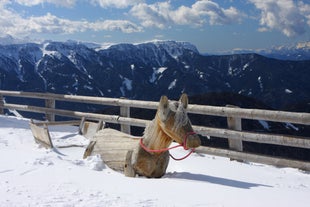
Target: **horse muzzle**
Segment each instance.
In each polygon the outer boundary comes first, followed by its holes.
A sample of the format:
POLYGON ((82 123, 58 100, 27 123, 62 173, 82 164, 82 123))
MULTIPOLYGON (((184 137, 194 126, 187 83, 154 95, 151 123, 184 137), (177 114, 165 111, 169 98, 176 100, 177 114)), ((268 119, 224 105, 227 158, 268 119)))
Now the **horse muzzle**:
POLYGON ((187 137, 186 144, 186 148, 195 148, 200 146, 201 145, 201 141, 199 136, 196 134, 189 134, 187 137))

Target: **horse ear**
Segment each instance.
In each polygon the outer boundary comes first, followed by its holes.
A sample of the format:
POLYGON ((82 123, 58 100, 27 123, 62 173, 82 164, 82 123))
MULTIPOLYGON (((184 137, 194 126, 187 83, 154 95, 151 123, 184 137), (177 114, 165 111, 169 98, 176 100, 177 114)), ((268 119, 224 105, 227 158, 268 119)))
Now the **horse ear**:
POLYGON ((169 102, 167 96, 161 96, 161 97, 160 101, 159 106, 161 109, 165 109, 168 108, 169 104, 169 102))
POLYGON ((164 121, 167 119, 167 115, 168 115, 170 109, 169 108, 169 101, 167 97, 166 96, 162 96, 160 100, 159 106, 158 108, 158 112, 160 113, 158 113, 161 120, 164 121))
POLYGON ((180 102, 182 103, 184 108, 186 109, 188 105, 188 98, 187 94, 183 93, 185 94, 182 94, 180 98, 180 102))

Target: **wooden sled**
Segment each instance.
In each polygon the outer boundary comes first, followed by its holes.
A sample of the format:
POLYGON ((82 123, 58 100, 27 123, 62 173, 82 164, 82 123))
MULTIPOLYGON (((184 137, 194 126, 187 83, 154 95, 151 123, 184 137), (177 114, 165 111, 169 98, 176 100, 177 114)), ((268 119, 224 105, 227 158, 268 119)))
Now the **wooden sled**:
MULTIPOLYGON (((178 102, 170 102, 166 96, 162 96, 154 119, 146 126, 143 137, 143 140, 133 136, 111 129, 104 129, 96 133, 92 139, 84 154, 84 158, 90 155, 100 154, 103 161, 108 166, 114 170, 124 172, 125 176, 131 177, 135 177, 135 175, 140 175, 152 178, 160 178, 165 174, 169 161, 169 146, 174 141, 180 144, 176 147, 182 147, 185 149, 200 147, 200 139, 198 135, 194 133, 189 119, 186 112, 188 104, 188 98, 186 94, 182 94, 178 102)), ((190 153, 191 153, 195 150, 192 149, 190 153)))
POLYGON ((99 154, 104 163, 109 167, 114 170, 121 172, 125 172, 127 166, 126 161, 127 153, 133 152, 133 149, 137 147, 139 142, 139 137, 132 136, 110 128, 106 128, 99 131, 94 135, 89 144, 85 152, 83 157, 86 158, 87 156, 99 154))

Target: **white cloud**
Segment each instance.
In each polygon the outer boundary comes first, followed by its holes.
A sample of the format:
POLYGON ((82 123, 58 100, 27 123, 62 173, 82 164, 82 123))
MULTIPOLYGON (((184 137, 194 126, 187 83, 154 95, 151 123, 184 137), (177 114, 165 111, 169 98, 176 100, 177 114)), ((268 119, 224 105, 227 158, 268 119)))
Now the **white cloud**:
POLYGON ((142 0, 91 0, 90 2, 93 4, 98 5, 104 8, 109 7, 121 8, 125 8, 136 4, 141 3, 144 1, 142 0))
POLYGON ((77 0, 15 0, 15 2, 17 2, 19 4, 26 6, 33 6, 42 4, 47 3, 49 3, 65 7, 73 7, 75 4, 77 0))
POLYGON ((166 2, 159 2, 149 5, 145 3, 141 3, 134 6, 132 8, 129 13, 131 14, 140 20, 142 25, 146 27, 152 27, 165 28, 165 27, 173 24, 182 25, 186 25, 201 26, 207 23, 214 25, 219 24, 219 25, 235 23, 240 22, 243 16, 236 8, 232 7, 225 9, 220 7, 217 3, 207 0, 200 0, 196 2, 190 7, 181 6, 174 10, 171 5, 170 1, 166 2))
POLYGON ((43 16, 33 16, 25 18, 21 16, 17 13, 11 10, 6 8, 6 4, 0 4, 0 33, 4 34, 8 34, 14 36, 26 36, 35 33, 67 34, 71 34, 77 32, 84 32, 88 30, 97 31, 120 31, 126 33, 138 32, 142 31, 141 27, 129 21, 125 20, 105 20, 101 21, 91 22, 85 20, 79 21, 75 21, 58 17, 49 13, 43 16))
POLYGON ((300 1, 298 2, 291 0, 248 0, 255 5, 257 9, 261 10, 260 23, 262 27, 258 30, 260 31, 275 30, 279 30, 284 34, 289 37, 302 34, 305 32, 306 27, 310 26, 310 8, 309 4, 306 4, 300 1))

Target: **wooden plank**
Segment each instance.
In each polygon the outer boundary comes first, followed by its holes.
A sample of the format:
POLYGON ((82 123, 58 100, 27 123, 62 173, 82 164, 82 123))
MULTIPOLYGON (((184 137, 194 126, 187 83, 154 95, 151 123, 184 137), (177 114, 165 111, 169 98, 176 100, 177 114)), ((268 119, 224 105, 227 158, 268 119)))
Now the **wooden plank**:
POLYGON ((80 133, 81 134, 87 138, 90 139, 100 130, 104 127, 103 121, 101 120, 100 120, 97 122, 85 121, 85 118, 83 118, 80 125, 79 129, 80 133))
POLYGON ((77 126, 81 123, 80 122, 79 120, 72 120, 70 121, 37 121, 34 123, 38 126, 42 126, 46 125, 51 126, 57 126, 68 125, 77 126))
POLYGON ((259 163, 271 165, 279 167, 289 167, 296 168, 308 171, 310 171, 310 162, 296 160, 280 158, 270 156, 266 156, 248 153, 229 150, 224 149, 214 148, 201 146, 195 149, 196 152, 219 156, 230 158, 237 160, 242 160, 250 162, 254 162, 259 163))
POLYGON ((53 109, 42 107, 24 105, 14 104, 4 104, 4 108, 10 109, 14 109, 23 111, 27 111, 40 113, 44 113, 49 112, 54 113, 58 115, 77 118, 81 118, 84 117, 90 120, 102 120, 106 122, 112 123, 123 124, 129 124, 134 126, 145 127, 147 123, 151 122, 150 121, 141 119, 131 118, 122 117, 115 115, 110 115, 91 113, 82 112, 58 109, 53 109))
POLYGON ((193 104, 188 106, 188 112, 193 113, 207 115, 227 117, 237 117, 245 119, 260 120, 265 120, 267 121, 295 123, 298 124, 310 125, 310 113, 291 112, 281 111, 268 110, 258 109, 251 109, 237 108, 239 109, 234 108, 214 106, 198 105, 193 105, 193 104))
MULTIPOLYGON (((241 118, 235 117, 227 117, 227 122, 228 128, 233 130, 242 131, 242 122, 241 118)), ((233 138, 228 138, 229 148, 233 150, 239 151, 243 151, 243 146, 242 139, 239 138, 241 137, 237 137, 233 138)), ((238 108, 237 106, 229 105, 227 105, 227 107, 238 108)))
MULTIPOLYGON (((120 116, 123 117, 130 117, 130 107, 126 106, 121 106, 120 109, 120 116)), ((131 129, 130 125, 126 124, 121 124, 121 132, 128 134, 131 134, 131 129)))
MULTIPOLYGON (((45 105, 47 108, 51 108, 54 109, 55 107, 55 99, 46 99, 45 101, 45 105)), ((55 114, 51 113, 46 113, 46 119, 49 121, 55 121, 55 114)))
POLYGON ((30 126, 31 130, 33 134, 35 141, 40 144, 46 148, 53 148, 53 146, 49 132, 47 126, 45 125, 42 127, 40 127, 33 123, 33 122, 31 119, 30 126))
POLYGON ((304 148, 310 149, 310 138, 308 137, 302 137, 287 135, 270 134, 260 133, 256 133, 244 131, 240 131, 225 129, 197 126, 193 126, 194 131, 204 136, 211 136, 225 138, 229 138, 233 139, 237 137, 245 141, 260 143, 273 144, 277 145, 288 146, 304 148))

